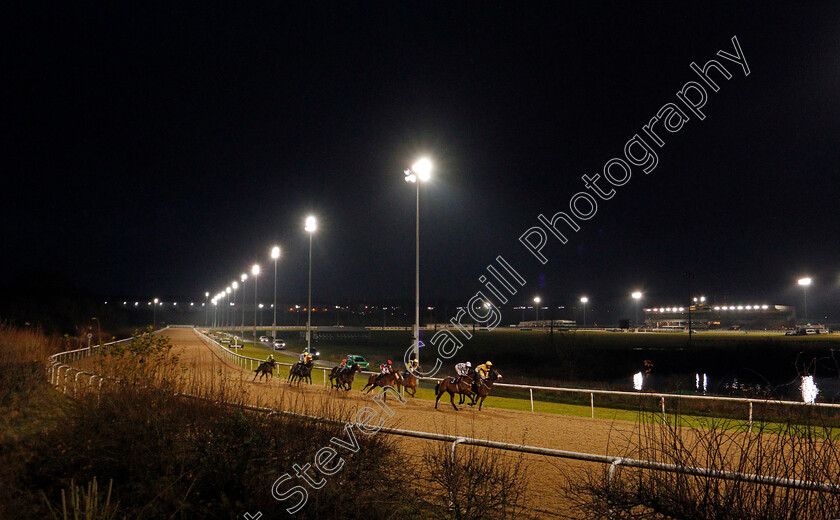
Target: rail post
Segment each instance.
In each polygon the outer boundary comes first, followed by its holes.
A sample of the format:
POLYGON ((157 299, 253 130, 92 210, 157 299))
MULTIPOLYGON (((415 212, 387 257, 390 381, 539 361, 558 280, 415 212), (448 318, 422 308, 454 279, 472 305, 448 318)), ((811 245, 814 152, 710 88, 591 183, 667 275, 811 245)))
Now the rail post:
POLYGON ((530 399, 531 411, 533 414, 534 410, 533 390, 533 389, 529 389, 530 395, 530 399))
POLYGON ((663 395, 661 398, 662 422, 664 426, 666 423, 665 404, 665 398, 663 395))
POLYGON ((749 427, 748 432, 752 434, 753 418, 753 403, 751 400, 749 403, 749 427))
POLYGON ((595 419, 594 418, 594 393, 592 392, 590 392, 590 402, 591 414, 591 418, 595 419))

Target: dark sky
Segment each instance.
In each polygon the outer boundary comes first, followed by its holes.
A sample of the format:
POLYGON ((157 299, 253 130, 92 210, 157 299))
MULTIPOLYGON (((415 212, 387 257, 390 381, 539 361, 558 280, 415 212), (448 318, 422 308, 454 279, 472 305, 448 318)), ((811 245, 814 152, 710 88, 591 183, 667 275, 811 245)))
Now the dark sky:
POLYGON ((477 279, 498 254, 509 260, 528 282, 511 303, 520 304, 538 294, 557 305, 572 305, 585 292, 594 316, 608 308, 625 313, 630 290, 643 289, 648 304, 681 304, 689 294, 683 272, 693 272, 692 287, 719 302, 801 304, 798 276, 814 276, 808 305, 838 321, 840 286, 837 195, 840 180, 840 3, 825 2, 754 5, 675 3, 450 2, 314 3, 259 2, 111 3, 86 6, 33 6, 9 14, 4 44, 5 195, 0 283, 12 284, 33 273, 59 273, 97 293, 135 299, 204 300, 258 261, 266 273, 260 281, 268 299, 273 279, 268 251, 276 242, 284 249, 278 270, 281 300, 305 302, 308 243, 302 220, 311 212, 320 220, 313 244, 313 298, 324 303, 413 298, 415 189, 403 181, 403 170, 424 154, 435 164, 432 182, 421 187, 421 276, 423 303, 467 299, 481 287, 477 279), (540 216, 568 210, 570 197, 585 189, 580 176, 597 174, 666 103, 680 104, 675 95, 687 81, 699 81, 688 65, 718 59, 733 75, 708 96, 702 121, 692 115, 679 133, 664 133, 656 167, 649 175, 634 167, 632 178, 562 245, 550 236, 542 266, 517 240, 540 216), (732 36, 737 37, 751 73, 716 55, 718 50, 734 53, 732 36))

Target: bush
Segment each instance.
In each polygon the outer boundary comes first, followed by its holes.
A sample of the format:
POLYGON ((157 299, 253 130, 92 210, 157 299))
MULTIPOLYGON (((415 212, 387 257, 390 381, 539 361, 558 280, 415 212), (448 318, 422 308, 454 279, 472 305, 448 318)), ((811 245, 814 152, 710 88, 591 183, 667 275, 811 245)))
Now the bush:
POLYGON ((629 447, 626 457, 662 462, 679 466, 708 468, 716 473, 734 472, 837 485, 838 492, 811 491, 758 483, 663 472, 659 470, 618 467, 612 480, 608 471, 580 474, 571 479, 565 490, 579 512, 588 518, 641 519, 792 520, 802 518, 837 518, 840 514, 840 443, 837 432, 818 423, 773 425, 759 424, 752 433, 745 432, 730 420, 710 420, 696 428, 679 428, 674 420, 664 426, 651 417, 649 422, 640 424, 638 438, 628 439, 629 447))
POLYGON ((520 518, 524 508, 525 493, 527 486, 523 454, 501 454, 497 451, 483 447, 462 445, 457 448, 454 461, 451 452, 451 445, 447 443, 437 444, 425 448, 423 460, 441 500, 448 506, 443 509, 446 518, 461 520, 484 519, 507 519, 520 518))

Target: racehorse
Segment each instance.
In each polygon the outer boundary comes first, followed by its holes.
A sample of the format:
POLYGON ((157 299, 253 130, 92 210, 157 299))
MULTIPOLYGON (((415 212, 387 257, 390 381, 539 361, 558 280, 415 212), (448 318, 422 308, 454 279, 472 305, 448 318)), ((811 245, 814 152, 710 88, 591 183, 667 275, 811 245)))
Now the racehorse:
POLYGON ((275 360, 269 360, 261 362, 255 372, 254 380, 256 380, 258 374, 260 379, 261 381, 264 375, 267 381, 269 377, 273 377, 273 371, 275 367, 275 360))
MULTIPOLYGON (((398 373, 394 372, 395 373, 389 373, 377 375, 371 375, 367 383, 362 390, 363 392, 366 388, 368 393, 376 387, 393 387, 401 382, 401 379, 398 373)), ((383 401, 387 398, 387 392, 384 392, 383 401)))
POLYGON ((482 381, 478 380, 474 383, 476 395, 473 404, 477 399, 479 403, 479 412, 484 401, 491 391, 494 383, 502 379, 502 375, 495 369, 491 369, 486 379, 482 381))
POLYGON ((347 392, 351 389, 355 374, 362 371, 361 367, 357 364, 353 364, 351 368, 343 371, 338 367, 334 367, 331 371, 329 378, 331 384, 331 388, 344 388, 347 392))
POLYGON ((291 367, 287 380, 291 384, 297 382, 298 386, 302 380, 306 380, 310 384, 312 384, 311 372, 314 363, 310 361, 305 364, 299 362, 291 367))
POLYGON ((440 399, 444 393, 449 393, 452 406, 457 411, 458 409, 454 402, 454 395, 459 394, 469 396, 474 404, 475 400, 472 389, 473 383, 473 375, 466 375, 459 378, 453 377, 447 377, 440 381, 435 387, 436 398, 435 407, 436 409, 440 399))
POLYGON ((418 380, 416 376, 410 371, 405 371, 402 376, 400 380, 397 381, 398 386, 401 386, 405 388, 405 392, 410 394, 411 397, 415 397, 418 380))

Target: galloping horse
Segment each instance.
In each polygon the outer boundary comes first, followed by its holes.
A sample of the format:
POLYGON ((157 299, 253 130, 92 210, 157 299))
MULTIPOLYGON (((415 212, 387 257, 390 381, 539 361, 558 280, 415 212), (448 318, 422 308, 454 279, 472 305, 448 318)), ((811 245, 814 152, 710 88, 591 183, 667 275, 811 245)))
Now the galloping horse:
POLYGON ((313 365, 313 361, 309 361, 307 364, 297 363, 291 367, 287 380, 291 384, 297 382, 298 386, 302 380, 306 380, 310 384, 312 384, 311 373, 313 365))
POLYGON ((264 375, 267 381, 269 377, 273 377, 273 371, 275 367, 275 360, 271 360, 263 361, 258 367, 255 371, 254 381, 256 379, 258 374, 260 379, 261 381, 264 375))
POLYGON ((402 376, 400 380, 397 381, 398 386, 401 386, 405 388, 405 392, 410 394, 411 397, 415 397, 418 380, 416 376, 410 371, 405 371, 402 376))
POLYGON ((436 398, 435 407, 436 409, 440 399, 444 393, 449 393, 452 406, 457 411, 458 409, 454 402, 454 395, 459 394, 469 396, 474 404, 475 400, 472 389, 473 383, 473 375, 466 375, 459 378, 453 377, 447 377, 440 381, 435 387, 436 398))
POLYGON ((494 383, 502 379, 502 375, 495 369, 491 369, 486 379, 482 381, 478 379, 475 384, 476 390, 476 397, 479 402, 479 412, 484 401, 491 391, 494 383))
MULTIPOLYGON (((376 387, 395 387, 395 385, 401 383, 401 379, 398 373, 394 372, 395 373, 389 373, 378 375, 371 375, 367 383, 362 390, 363 392, 366 388, 368 393, 376 387)), ((384 393, 383 402, 387 397, 387 393, 384 393)))
POLYGON ((347 392, 351 389, 355 374, 362 372, 361 367, 357 364, 353 364, 350 370, 341 371, 338 366, 332 369, 329 377, 331 385, 331 388, 344 388, 347 392))

